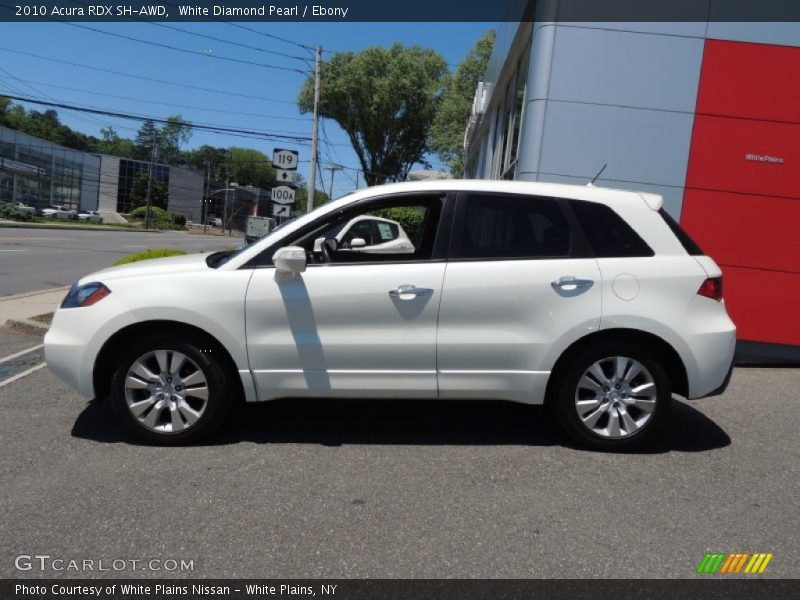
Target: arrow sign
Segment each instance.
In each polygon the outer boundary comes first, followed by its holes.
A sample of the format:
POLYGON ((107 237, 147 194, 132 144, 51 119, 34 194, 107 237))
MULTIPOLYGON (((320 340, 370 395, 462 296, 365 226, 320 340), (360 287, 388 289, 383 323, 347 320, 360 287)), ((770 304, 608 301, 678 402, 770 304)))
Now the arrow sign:
POLYGON ((291 216, 291 205, 284 205, 274 204, 273 207, 273 215, 277 217, 287 217, 291 216))
POLYGON ((277 186, 272 189, 271 198, 272 201, 277 204, 286 205, 294 204, 295 200, 295 190, 287 186, 277 186))
POLYGON ((292 171, 297 169, 299 156, 298 152, 292 150, 275 148, 273 152, 273 165, 275 168, 292 171))
POLYGON ((291 185, 293 181, 293 176, 291 171, 284 169, 276 169, 276 179, 279 184, 284 184, 291 185))

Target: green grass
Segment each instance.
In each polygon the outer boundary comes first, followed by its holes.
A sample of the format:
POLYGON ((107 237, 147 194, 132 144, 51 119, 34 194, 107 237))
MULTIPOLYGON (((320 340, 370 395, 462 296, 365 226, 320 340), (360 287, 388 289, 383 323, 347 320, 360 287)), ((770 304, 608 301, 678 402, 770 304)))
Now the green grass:
POLYGON ((117 266, 145 260, 172 256, 185 255, 185 251, 178 249, 156 248, 129 255, 118 260, 113 264, 117 266))

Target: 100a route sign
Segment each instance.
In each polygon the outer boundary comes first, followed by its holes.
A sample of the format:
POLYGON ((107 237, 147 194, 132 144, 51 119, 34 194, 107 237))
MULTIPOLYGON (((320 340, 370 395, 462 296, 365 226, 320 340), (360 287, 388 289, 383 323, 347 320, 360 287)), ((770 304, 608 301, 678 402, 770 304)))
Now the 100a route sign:
POLYGON ((275 204, 293 204, 295 201, 295 191, 293 188, 286 186, 277 186, 272 188, 271 199, 275 204))

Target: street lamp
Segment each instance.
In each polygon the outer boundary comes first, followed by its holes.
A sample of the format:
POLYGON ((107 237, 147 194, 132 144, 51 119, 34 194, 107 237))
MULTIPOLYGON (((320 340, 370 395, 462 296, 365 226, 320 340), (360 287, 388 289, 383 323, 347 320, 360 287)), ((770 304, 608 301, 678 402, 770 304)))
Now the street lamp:
MULTIPOLYGON (((232 183, 230 187, 221 188, 209 193, 207 198, 203 201, 210 203, 211 202, 210 197, 216 194, 225 192, 225 199, 224 201, 226 205, 228 196, 226 192, 233 190, 235 194, 236 188, 231 186, 237 185, 232 183)), ((225 216, 227 212, 226 206, 224 204, 223 209, 223 232, 224 234, 225 222, 225 216)), ((208 214, 208 210, 206 207, 205 213, 204 228, 204 233, 206 230, 207 220, 208 214)))

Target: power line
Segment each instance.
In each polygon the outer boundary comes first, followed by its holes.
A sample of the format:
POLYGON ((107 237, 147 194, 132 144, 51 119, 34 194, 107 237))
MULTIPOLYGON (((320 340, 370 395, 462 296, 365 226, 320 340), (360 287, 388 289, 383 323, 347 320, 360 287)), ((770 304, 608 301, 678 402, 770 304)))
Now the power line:
POLYGON ((89 26, 71 22, 67 22, 56 19, 50 19, 75 27, 114 37, 148 45, 167 49, 192 55, 249 65, 264 68, 299 73, 306 76, 308 72, 297 68, 274 65, 212 54, 201 53, 196 51, 178 47, 167 44, 137 38, 123 34, 111 32, 89 26))
MULTIPOLYGON (((95 117, 86 115, 82 115, 79 113, 70 112, 77 120, 94 125, 111 125, 111 123, 107 121, 103 121, 95 117)), ((4 72, 13 79, 20 82, 34 92, 50 99, 53 99, 45 93, 35 87, 28 82, 17 77, 4 68, 0 67, 0 71, 4 72)), ((7 81, 4 82, 12 89, 22 94, 26 94, 26 92, 15 85, 11 84, 7 81)))
MULTIPOLYGON (((77 111, 139 121, 150 121, 161 124, 170 124, 169 120, 160 118, 113 111, 73 105, 64 103, 11 95, 3 93, 3 95, 13 100, 77 111)), ((238 134, 247 136, 302 143, 310 140, 310 138, 292 135, 284 135, 272 132, 248 130, 210 124, 187 123, 186 127, 220 133, 227 133, 238 134)))
POLYGON ((144 76, 127 73, 90 65, 83 64, 56 58, 43 56, 28 52, 2 47, 0 47, 0 51, 3 51, 28 56, 39 59, 74 66, 81 68, 108 73, 120 76, 163 84, 221 94, 232 96, 236 96, 268 102, 291 104, 295 104, 294 101, 270 98, 217 89, 170 81, 144 76))
MULTIPOLYGON (((14 77, 17 81, 34 84, 77 92, 90 94, 94 96, 102 96, 125 100, 186 109, 242 116, 248 116, 269 119, 292 120, 308 122, 312 119, 306 117, 297 117, 269 115, 261 113, 254 113, 224 110, 204 107, 163 102, 154 100, 106 93, 60 85, 46 82, 27 80, 14 77)), ((42 93, 43 97, 47 95, 42 93)))
MULTIPOLYGON (((168 122, 169 118, 155 117, 150 115, 131 113, 117 113, 143 120, 151 120, 161 122, 168 122)), ((304 133, 295 131, 281 130, 276 129, 269 131, 257 131, 257 133, 265 133, 270 135, 275 134, 285 134, 301 136, 301 139, 309 139, 302 137, 304 133)), ((115 109, 111 109, 89 105, 83 105, 83 108, 99 111, 116 113, 115 109)), ((186 125, 190 127, 196 125, 221 128, 230 126, 224 125, 191 122, 186 125)), ((57 102, 58 100, 52 97, 46 98, 57 102)), ((30 101, 40 101, 43 99, 34 97, 36 99, 30 101)), ((14 96, 6 96, 12 98, 14 96)))
POLYGON ((236 23, 224 21, 221 21, 231 26, 246 30, 259 35, 273 39, 305 49, 309 51, 314 51, 315 47, 277 36, 273 34, 266 33, 247 26, 236 23))
POLYGON ((160 27, 177 31, 185 34, 207 39, 262 52, 264 53, 302 61, 307 64, 308 58, 272 50, 266 49, 251 45, 224 39, 183 29, 166 24, 147 21, 149 24, 160 27))

